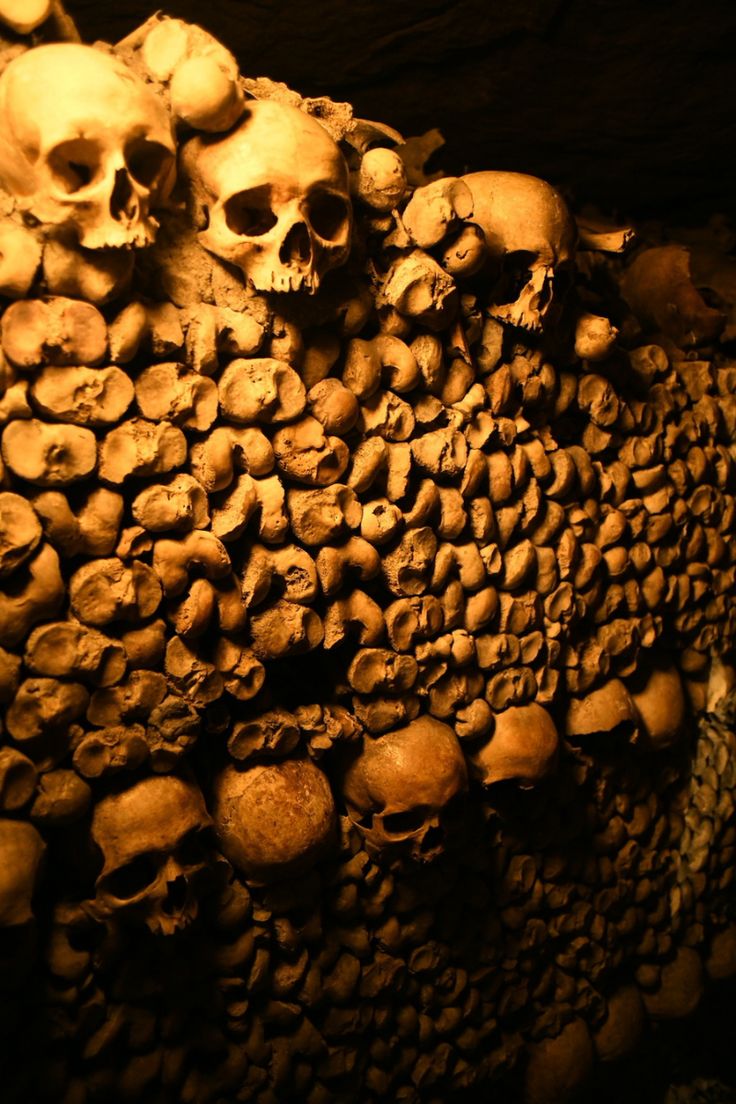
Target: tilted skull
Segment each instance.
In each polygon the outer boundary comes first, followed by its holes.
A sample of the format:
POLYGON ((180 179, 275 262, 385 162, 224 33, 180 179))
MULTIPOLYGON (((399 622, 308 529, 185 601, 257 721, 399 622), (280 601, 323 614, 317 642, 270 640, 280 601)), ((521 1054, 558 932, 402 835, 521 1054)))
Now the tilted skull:
POLYGON ((490 740, 468 754, 472 774, 486 787, 498 782, 514 782, 521 788, 531 788, 555 772, 559 756, 560 738, 550 713, 536 702, 526 705, 510 707, 494 717, 494 729, 490 740))
POLYGON ((453 826, 467 786, 467 769, 461 748, 452 728, 427 714, 401 728, 376 738, 366 736, 358 753, 350 759, 342 774, 342 792, 349 818, 364 836, 368 849, 375 853, 386 852, 409 857, 418 862, 432 861, 445 849, 448 831, 453 826))
POLYGON ((44 841, 33 825, 25 821, 2 818, 0 822, 0 928, 13 927, 28 923, 33 917, 31 903, 45 849, 44 841))
POLYGON ((345 262, 349 254, 352 217, 347 165, 337 144, 319 123, 298 108, 272 101, 250 101, 240 124, 224 137, 195 137, 185 146, 183 168, 192 183, 201 230, 198 240, 215 256, 238 267, 256 290, 277 292, 316 291, 325 273, 345 262))
POLYGON ((142 247, 153 242, 158 224, 150 212, 167 198, 174 181, 176 148, 167 111, 151 90, 119 60, 93 47, 71 43, 54 43, 33 48, 12 60, 0 78, 0 183, 18 202, 20 208, 43 224, 70 229, 84 248, 95 250, 142 247))
POLYGON ((533 331, 541 331, 554 304, 566 292, 565 275, 573 269, 577 234, 575 222, 558 192, 542 179, 519 173, 484 171, 469 174, 461 178, 469 188, 473 199, 472 222, 482 229, 491 260, 500 265, 500 275, 489 306, 489 314, 502 322, 533 331))
POLYGON ((453 236, 470 227, 479 228, 484 238, 484 270, 495 282, 489 294, 488 314, 501 322, 535 332, 541 331, 550 320, 553 306, 564 298, 568 272, 572 280, 577 232, 575 222, 558 192, 543 180, 524 174, 508 172, 481 171, 456 178, 445 178, 416 189, 402 216, 405 227, 412 241, 423 247, 440 245, 444 248, 453 236))
POLYGON ((104 797, 94 809, 91 835, 103 854, 104 866, 96 882, 96 896, 89 910, 102 920, 112 917, 144 923, 153 934, 170 935, 189 926, 198 914, 198 893, 206 879, 207 859, 207 831, 211 823, 199 788, 186 780, 172 776, 154 776, 138 782, 125 791, 104 797))

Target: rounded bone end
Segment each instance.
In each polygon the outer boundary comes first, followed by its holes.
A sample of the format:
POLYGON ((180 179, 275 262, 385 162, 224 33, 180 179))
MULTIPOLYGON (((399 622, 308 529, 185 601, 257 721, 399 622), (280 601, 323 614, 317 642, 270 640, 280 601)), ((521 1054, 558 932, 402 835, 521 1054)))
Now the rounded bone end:
POLYGON ((530 787, 538 783, 555 771, 559 752, 559 734, 550 714, 540 705, 534 703, 523 706, 513 706, 496 715, 493 733, 489 741, 468 756, 474 774, 485 787, 501 781, 515 781, 523 786, 530 787))
POLYGON ((593 1033, 593 1042, 596 1054, 600 1061, 609 1062, 618 1060, 636 1049, 645 1031, 647 1019, 645 1009, 639 989, 634 984, 621 986, 609 999, 606 1019, 593 1033))
POLYGON ((686 700, 681 678, 677 669, 673 666, 667 669, 656 669, 649 673, 644 684, 639 688, 631 688, 631 695, 640 719, 640 729, 647 745, 656 750, 669 747, 676 743, 684 732, 686 717, 686 700))
POLYGON ((201 56, 187 59, 177 66, 170 84, 172 110, 175 115, 195 129, 214 133, 226 131, 236 123, 243 111, 244 97, 237 81, 219 65, 213 57, 201 56))
POLYGON ((587 1026, 582 1019, 575 1019, 566 1025, 557 1037, 544 1039, 530 1047, 524 1079, 524 1104, 563 1104, 580 1099, 580 1092, 585 1086, 593 1070, 594 1062, 594 1049, 587 1026))
POLYGON ((689 1015, 695 1011, 703 994, 703 968, 700 956, 691 948, 683 946, 679 948, 674 959, 662 968, 660 986, 652 992, 643 990, 642 997, 647 1012, 652 1019, 679 1019, 689 1015))
POLYGON ((220 774, 215 785, 214 821, 222 852, 237 870, 253 881, 267 883, 306 872, 328 852, 336 841, 336 810, 327 777, 308 759, 289 759, 281 762, 255 765, 243 770, 229 764, 220 774))
POLYGON ((29 34, 49 18, 52 6, 51 0, 0 0, 0 19, 13 30, 20 34, 29 34))

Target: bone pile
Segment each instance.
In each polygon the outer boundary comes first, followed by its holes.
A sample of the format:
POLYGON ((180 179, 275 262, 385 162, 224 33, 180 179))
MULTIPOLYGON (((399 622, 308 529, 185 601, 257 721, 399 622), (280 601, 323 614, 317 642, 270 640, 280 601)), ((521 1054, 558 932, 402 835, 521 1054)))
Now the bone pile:
POLYGON ((429 178, 422 169, 434 145, 353 116, 350 105, 309 99, 264 78, 241 77, 234 56, 199 27, 157 15, 117 47, 27 42, 28 24, 0 11, 16 35, 0 77, 1 490, 0 495, 0 965, 3 1099, 12 1102, 395 1102, 442 1104, 479 1092, 534 1104, 563 1103, 639 1046, 650 1023, 693 1013, 705 989, 736 973, 734 697, 735 576, 736 270, 729 230, 719 221, 696 234, 617 228, 594 214, 574 218, 561 196, 543 180, 504 171, 429 178))

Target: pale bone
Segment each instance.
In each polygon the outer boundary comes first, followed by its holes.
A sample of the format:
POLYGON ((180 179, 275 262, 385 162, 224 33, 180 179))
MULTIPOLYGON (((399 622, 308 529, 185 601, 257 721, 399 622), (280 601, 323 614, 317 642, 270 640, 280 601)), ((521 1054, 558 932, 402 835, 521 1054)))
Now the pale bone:
POLYGON ((241 771, 229 764, 215 780, 214 818, 217 835, 224 854, 248 880, 260 884, 292 877, 307 871, 328 854, 335 845, 337 819, 333 797, 326 776, 308 759, 288 759, 279 763, 254 765, 241 771))
POLYGON ((21 369, 29 369, 42 364, 95 366, 103 361, 107 347, 107 330, 105 320, 100 311, 91 304, 64 297, 56 297, 46 300, 35 299, 18 301, 7 308, 2 319, 2 346, 7 357, 21 369))
POLYGON ((28 741, 30 745, 44 737, 62 737, 66 740, 69 726, 84 714, 89 700, 89 693, 80 683, 63 683, 53 678, 33 678, 24 680, 20 685, 13 701, 6 711, 6 725, 8 733, 18 742, 28 741))
POLYGON ((32 506, 22 496, 9 492, 0 492, 0 578, 4 578, 11 574, 32 555, 40 543, 42 535, 41 523, 32 506))
POLYGON ((168 421, 180 426, 202 432, 211 428, 218 414, 218 393, 216 384, 208 378, 186 369, 183 365, 175 363, 154 364, 140 373, 135 382, 135 395, 138 408, 143 417, 155 422, 168 421))
POLYGON ((386 693, 402 694, 410 690, 416 681, 419 672, 416 660, 410 655, 396 653, 389 649, 377 648, 361 648, 356 653, 349 666, 346 676, 348 682, 352 689, 361 694, 386 693))
POLYGON ((381 569, 389 591, 396 597, 415 597, 424 593, 430 585, 437 547, 437 539, 432 530, 427 526, 407 531, 396 546, 381 556, 381 569))
POLYGON ((13 299, 21 299, 29 294, 41 262, 42 250, 41 244, 31 230, 10 221, 0 222, 0 294, 13 299))
POLYGON ((208 493, 225 489, 233 482, 236 468, 255 476, 265 476, 271 472, 275 462, 272 446, 261 430, 254 427, 238 429, 219 425, 203 441, 194 443, 191 448, 189 457, 192 474, 208 493))
POLYGON ((86 478, 93 473, 97 465, 97 444, 93 433, 88 429, 66 424, 48 425, 36 419, 13 421, 6 426, 2 436, 2 455, 5 462, 14 474, 29 482, 42 487, 65 486, 86 478))
POLYGON ((355 425, 359 416, 359 406, 355 395, 335 378, 331 377, 317 382, 311 387, 307 394, 308 409, 311 416, 316 417, 328 434, 346 435, 355 425))
POLYGON ((249 101, 241 123, 221 140, 204 142, 196 137, 184 148, 184 168, 193 185, 197 205, 209 208, 209 223, 198 236, 203 246, 218 257, 237 266, 257 290, 284 292, 304 290, 315 293, 326 273, 347 261, 350 245, 351 217, 347 168, 339 148, 320 124, 299 109, 274 101, 249 101))
POLYGON ((192 476, 182 473, 175 476, 166 484, 154 484, 139 493, 132 502, 132 514, 136 521, 151 533, 171 531, 187 531, 191 529, 203 529, 209 522, 207 494, 200 483, 192 476))
POLYGON ((324 613, 324 648, 329 649, 341 643, 347 638, 353 639, 362 645, 374 645, 379 643, 384 633, 384 620, 383 613, 379 605, 363 591, 356 589, 347 596, 329 603, 324 613))
POLYGON ((75 749, 72 760, 75 770, 86 779, 96 779, 123 770, 133 770, 142 765, 149 757, 149 748, 144 727, 140 723, 127 726, 113 726, 97 729, 83 737, 75 749))
POLYGON ((306 406, 306 393, 304 385, 295 370, 282 360, 265 357, 233 360, 223 372, 218 383, 219 400, 224 417, 237 423, 248 425, 254 423, 277 424, 293 421, 303 413, 306 406))
POLYGON ((350 529, 357 529, 361 524, 363 509, 354 492, 342 484, 334 484, 326 488, 312 489, 290 488, 285 496, 292 531, 299 541, 309 546, 322 545, 344 537, 350 529))
POLYGON ((251 644, 254 652, 261 661, 280 658, 290 655, 299 655, 319 647, 324 637, 324 628, 320 617, 309 607, 280 599, 266 608, 252 613, 250 619, 251 644))
POLYGON ((224 541, 236 540, 245 530, 252 516, 257 512, 260 502, 256 481, 249 475, 244 473, 239 475, 232 486, 218 496, 212 503, 212 531, 216 537, 224 541))
POLYGON ((282 759, 289 755, 296 747, 300 739, 300 727, 295 715, 280 707, 276 707, 258 714, 250 720, 236 722, 228 741, 228 750, 233 758, 242 763, 258 758, 269 758, 282 759))
POLYGON ((72 769, 55 769, 45 772, 40 776, 38 790, 30 811, 30 816, 34 823, 49 829, 74 823, 83 817, 91 804, 92 796, 91 787, 72 769))
POLYGON ((14 927, 27 923, 33 919, 32 900, 45 850, 45 845, 40 835, 32 825, 24 821, 0 819, 0 928, 14 927))
POLYGON ((159 671, 141 671, 133 670, 128 675, 125 681, 115 686, 98 689, 92 694, 87 712, 87 718, 93 725, 106 726, 117 725, 134 721, 146 720, 150 714, 163 700, 166 694, 167 687, 165 677, 159 671))
POLYGON ((223 677, 224 687, 227 692, 240 701, 251 700, 261 689, 265 679, 265 669, 251 649, 224 636, 219 639, 215 652, 215 665, 223 677))
POLYGON ((43 250, 43 276, 46 287, 51 295, 77 298, 98 306, 102 306, 118 298, 129 289, 134 272, 135 258, 133 251, 113 250, 81 251, 75 244, 55 238, 46 241, 43 250))
POLYGON ((338 437, 325 435, 322 425, 315 418, 307 417, 277 430, 273 435, 272 444, 278 468, 289 478, 296 482, 310 486, 326 486, 339 480, 346 470, 349 460, 349 452, 345 443, 338 437))
POLYGON ((467 771, 460 746, 451 728, 432 717, 424 716, 401 728, 377 738, 365 737, 357 754, 350 759, 342 773, 340 785, 349 816, 364 838, 368 849, 376 852, 397 850, 420 862, 431 861, 444 850, 451 809, 467 788, 467 771))
POLYGON ((406 171, 399 155, 393 150, 381 147, 366 150, 361 160, 354 184, 357 196, 368 206, 381 213, 386 213, 396 209, 406 193, 407 187, 406 171))
POLYGON ((626 740, 636 741, 639 731, 639 717, 630 694, 626 687, 620 679, 614 678, 607 681, 596 690, 588 691, 584 697, 570 699, 565 719, 565 735, 576 742, 605 734, 611 734, 626 740))
POLYGON ((283 596, 287 601, 302 604, 312 604, 319 592, 317 567, 311 556, 303 549, 296 545, 285 545, 277 549, 273 549, 253 543, 244 562, 242 581, 242 594, 247 606, 257 606, 267 598, 271 590, 274 578, 278 580, 283 590, 283 596))
POLYGON ((76 617, 85 624, 100 627, 116 620, 142 621, 154 614, 161 601, 161 585, 153 570, 139 561, 133 561, 128 567, 118 557, 94 560, 83 565, 71 577, 69 583, 70 606, 76 617))
POLYGON ((497 782, 514 780, 523 788, 535 786, 555 772, 558 760, 560 740, 555 724, 547 711, 535 702, 528 705, 513 706, 495 715, 493 732, 489 741, 481 748, 468 754, 475 775, 484 786, 489 786, 497 782))
POLYGON ((151 209, 165 200, 173 182, 175 147, 167 112, 152 91, 117 58, 91 47, 67 42, 39 46, 19 56, 6 68, 0 80, 0 117, 3 123, 3 141, 0 150, 0 181, 24 209, 44 224, 72 230, 83 247, 91 250, 145 246, 153 241, 157 225, 151 209))
POLYGON ((140 418, 127 421, 109 432, 101 443, 98 474, 103 481, 120 486, 129 476, 142 477, 167 473, 183 464, 187 455, 186 439, 180 429, 167 423, 155 423, 140 418))
POLYGON ((50 543, 42 543, 37 552, 0 591, 0 646, 12 647, 24 640, 33 625, 56 615, 64 602, 65 588, 60 570, 59 557, 50 543))
POLYGON ((438 634, 443 626, 443 612, 439 600, 432 595, 419 598, 400 598, 389 605, 385 611, 386 628, 391 645, 398 652, 411 650, 417 640, 426 640, 438 634))
POLYGON ((420 250, 414 250, 395 261, 389 270, 383 283, 377 304, 384 312, 387 308, 408 319, 412 319, 434 330, 444 329, 457 310, 458 294, 454 281, 432 257, 420 250))
POLYGON ((594 362, 604 360, 613 352, 618 336, 618 329, 612 324, 608 318, 585 312, 579 316, 576 323, 575 340, 575 354, 582 359, 594 362))
POLYGON ((168 598, 181 594, 187 586, 190 574, 195 568, 201 570, 207 579, 221 579, 229 573, 231 568, 229 555, 221 541, 210 532, 205 530, 193 530, 179 540, 160 539, 154 544, 153 569, 160 579, 165 594, 168 598))
POLYGON ((344 584, 347 578, 356 577, 363 582, 375 577, 379 574, 381 563, 380 557, 374 548, 360 537, 351 537, 340 546, 325 546, 320 549, 315 560, 320 583, 323 592, 327 597, 335 594, 344 584))
POLYGON ((558 274, 573 265, 576 236, 576 226, 559 194, 545 182, 525 174, 500 172, 475 172, 460 178, 448 178, 416 190, 403 215, 404 224, 417 244, 437 245, 459 222, 475 224, 483 231, 491 264, 497 266, 501 280, 496 289, 496 294, 503 288, 505 296, 489 305, 489 314, 499 321, 533 331, 543 330, 553 303, 558 274), (519 292, 511 281, 525 274, 525 282, 519 292))
POLYGON ((687 716, 685 696, 680 676, 676 667, 672 666, 667 668, 651 668, 643 685, 630 685, 630 693, 639 718, 639 726, 643 740, 648 747, 657 750, 675 745, 684 734, 687 716))
POLYGON ((169 776, 144 779, 123 792, 105 797, 95 806, 91 835, 103 854, 103 868, 97 880, 93 909, 98 916, 142 923, 155 935, 168 936, 189 926, 198 914, 198 892, 206 864, 205 832, 211 822, 198 786, 180 778, 169 776))
POLYGON ((36 768, 32 760, 14 748, 4 747, 0 749, 0 810, 4 813, 17 811, 29 802, 36 788, 38 777, 36 768))
POLYGON ((113 685, 123 677, 127 663, 126 651, 122 644, 87 626, 71 621, 58 621, 45 624, 34 629, 25 643, 24 664, 35 674, 56 677, 82 678, 98 686, 113 685))
POLYGON ((33 381, 30 392, 34 406, 39 410, 53 419, 78 425, 95 427, 111 425, 120 420, 132 402, 135 393, 132 382, 126 374, 118 368, 60 367, 48 366, 33 381))
POLYGON ((361 400, 367 399, 378 390, 382 383, 392 391, 399 393, 410 391, 420 383, 421 370, 411 347, 397 337, 386 334, 379 334, 370 340, 355 338, 348 344, 342 376, 342 383, 361 400))
POLYGON ((0 648, 0 703, 5 704, 12 700, 17 690, 20 680, 22 657, 0 648))
POLYGON ((124 501, 120 495, 103 487, 96 487, 73 510, 67 495, 59 491, 45 491, 33 497, 33 506, 42 521, 46 537, 63 555, 70 557, 80 554, 94 556, 103 556, 111 554, 116 546, 124 509, 124 501))
POLYGON ((135 627, 121 633, 120 637, 121 643, 125 649, 131 669, 140 669, 157 668, 162 664, 165 648, 165 624, 163 620, 157 619, 140 628, 135 627))

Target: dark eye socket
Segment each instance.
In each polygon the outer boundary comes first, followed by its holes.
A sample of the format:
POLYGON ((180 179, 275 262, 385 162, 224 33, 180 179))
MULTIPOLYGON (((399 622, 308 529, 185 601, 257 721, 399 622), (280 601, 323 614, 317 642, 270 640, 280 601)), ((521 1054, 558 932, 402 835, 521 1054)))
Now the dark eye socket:
POLYGON ((426 809, 419 807, 413 809, 389 814, 383 816, 383 826, 385 831, 390 834, 402 834, 419 830, 424 824, 427 816, 426 809))
POLYGON ((127 900, 136 896, 148 887, 155 879, 158 872, 158 863, 154 854, 144 854, 138 856, 106 877, 104 887, 106 891, 121 900, 127 900))
POLYGON ((202 862, 205 856, 204 846, 205 838, 205 833, 198 828, 194 828, 187 833, 179 843, 174 852, 174 856, 179 863, 183 866, 190 866, 202 862))
POLYGON ((266 186, 250 189, 237 193, 228 199, 223 207, 228 228, 235 234, 254 237, 264 235, 275 226, 278 219, 272 208, 270 187, 266 186))
POLYGON ((137 183, 148 188, 153 186, 173 159, 171 152, 159 143, 143 139, 136 139, 127 146, 125 153, 125 159, 128 170, 137 183))
POLYGON ((307 200, 307 214, 311 225, 319 236, 329 241, 333 240, 343 229, 349 217, 349 205, 344 198, 329 192, 315 192, 307 200))
POLYGON ((95 181, 99 175, 101 166, 101 155, 97 143, 89 139, 80 138, 61 143, 53 149, 49 157, 49 168, 56 184, 69 195, 83 189, 95 181))

